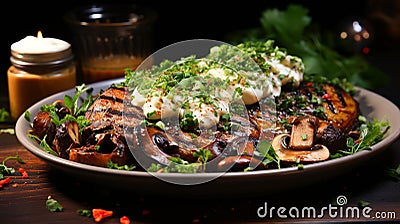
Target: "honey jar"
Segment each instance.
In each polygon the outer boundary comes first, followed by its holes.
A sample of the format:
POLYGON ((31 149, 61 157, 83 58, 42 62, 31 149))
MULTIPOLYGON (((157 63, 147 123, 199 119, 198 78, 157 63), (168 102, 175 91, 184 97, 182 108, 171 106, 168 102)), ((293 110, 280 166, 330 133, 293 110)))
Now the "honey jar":
POLYGON ((32 36, 28 36, 11 45, 11 58, 10 56, 11 65, 7 72, 9 96, 9 102, 11 118, 14 122, 31 106, 38 101, 55 93, 75 87, 77 83, 76 78, 76 68, 70 44, 62 40, 54 38, 44 38, 39 30, 37 37, 32 36))

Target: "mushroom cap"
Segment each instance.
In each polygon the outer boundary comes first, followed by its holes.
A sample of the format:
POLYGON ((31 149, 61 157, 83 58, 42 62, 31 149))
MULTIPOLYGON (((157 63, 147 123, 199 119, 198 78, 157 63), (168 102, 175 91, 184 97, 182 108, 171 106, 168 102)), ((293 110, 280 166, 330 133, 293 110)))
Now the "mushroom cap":
POLYGON ((329 159, 330 153, 327 147, 323 145, 318 144, 313 147, 313 149, 307 150, 294 150, 287 147, 288 144, 285 144, 285 139, 290 140, 290 134, 280 134, 275 137, 272 142, 272 146, 281 161, 290 162, 294 163, 297 162, 311 163, 323 161, 329 159))

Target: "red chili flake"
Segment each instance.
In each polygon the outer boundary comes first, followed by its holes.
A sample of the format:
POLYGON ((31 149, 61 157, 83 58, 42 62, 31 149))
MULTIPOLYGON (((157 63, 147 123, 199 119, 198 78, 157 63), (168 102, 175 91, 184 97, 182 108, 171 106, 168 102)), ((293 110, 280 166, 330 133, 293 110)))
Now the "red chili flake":
POLYGON ((311 82, 309 82, 305 85, 308 87, 312 87, 313 83, 311 82))
POLYGON ((23 178, 28 178, 29 176, 25 169, 21 167, 20 169, 19 167, 19 172, 21 173, 23 178))
POLYGON ((120 224, 130 224, 130 221, 128 217, 126 216, 122 216, 119 221, 120 221, 120 224))
POLYGON ((113 215, 113 211, 106 210, 102 209, 92 209, 92 215, 94 219, 95 222, 99 222, 104 218, 109 217, 113 215))
POLYGON ((330 95, 326 93, 322 95, 322 98, 325 99, 330 99, 330 95))
POLYGON ((4 187, 2 186, 9 183, 10 181, 10 177, 7 177, 7 178, 0 180, 0 188, 4 187))

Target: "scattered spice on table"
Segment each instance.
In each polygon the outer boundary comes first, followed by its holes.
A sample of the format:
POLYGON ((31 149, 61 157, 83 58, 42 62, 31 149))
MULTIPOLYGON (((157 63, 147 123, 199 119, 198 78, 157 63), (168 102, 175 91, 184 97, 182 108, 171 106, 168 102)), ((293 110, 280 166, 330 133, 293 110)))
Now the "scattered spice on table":
POLYGON ((122 216, 119 221, 120 221, 120 224, 130 224, 130 219, 126 216, 122 216))
POLYGON ((23 178, 28 178, 29 176, 27 172, 24 168, 20 167, 18 171, 21 173, 23 178))
POLYGON ((113 211, 109 210, 107 210, 98 208, 96 209, 92 209, 92 214, 95 222, 99 222, 103 219, 109 217, 113 215, 113 211))
POLYGON ((9 183, 10 181, 10 177, 7 177, 7 178, 0 180, 0 188, 4 187, 2 186, 9 183))

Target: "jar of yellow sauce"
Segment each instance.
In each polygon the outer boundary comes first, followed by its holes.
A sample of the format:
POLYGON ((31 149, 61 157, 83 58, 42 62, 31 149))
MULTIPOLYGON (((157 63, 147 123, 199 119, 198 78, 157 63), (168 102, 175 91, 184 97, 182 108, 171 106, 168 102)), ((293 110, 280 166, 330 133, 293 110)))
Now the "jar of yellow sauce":
POLYGON ((76 68, 70 44, 62 40, 51 38, 43 38, 39 30, 38 37, 29 36, 11 45, 11 55, 10 59, 11 63, 7 73, 8 79, 9 102, 11 118, 15 121, 32 105, 40 100, 53 94, 65 90, 70 89, 75 87, 77 83, 76 78, 76 68))

